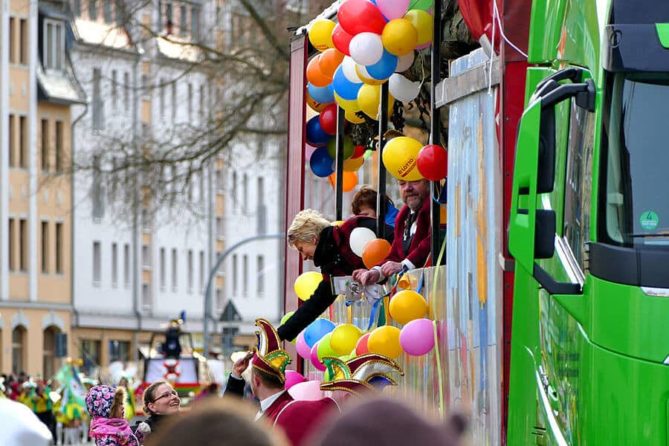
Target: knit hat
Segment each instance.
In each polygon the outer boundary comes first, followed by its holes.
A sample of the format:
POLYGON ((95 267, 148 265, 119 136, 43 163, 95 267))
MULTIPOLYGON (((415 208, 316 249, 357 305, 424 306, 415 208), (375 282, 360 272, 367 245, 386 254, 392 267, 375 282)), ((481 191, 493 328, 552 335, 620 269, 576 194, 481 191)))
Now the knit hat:
POLYGON ((402 446, 410 444, 417 444, 423 446, 456 446, 460 444, 459 439, 465 428, 466 423, 463 417, 456 415, 441 423, 434 422, 400 402, 389 399, 373 399, 365 402, 356 407, 352 408, 327 428, 316 442, 312 443, 321 446, 336 446, 340 445, 355 446, 366 446, 370 444, 379 444, 389 446, 402 446))
POLYGON ((112 413, 114 408, 123 403, 123 390, 124 389, 106 385, 99 385, 93 387, 89 390, 85 399, 88 412, 93 417, 109 418, 112 413))

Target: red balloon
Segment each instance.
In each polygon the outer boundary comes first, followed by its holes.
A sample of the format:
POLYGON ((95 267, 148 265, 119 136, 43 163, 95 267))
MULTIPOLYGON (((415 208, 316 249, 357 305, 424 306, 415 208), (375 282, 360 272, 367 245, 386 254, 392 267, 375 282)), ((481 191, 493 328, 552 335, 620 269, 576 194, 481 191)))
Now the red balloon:
POLYGON ((357 342, 355 350, 356 355, 360 356, 364 354, 369 353, 368 344, 368 340, 370 333, 367 333, 362 336, 361 336, 357 342))
POLYGON ((338 22, 345 31, 353 36, 363 32, 370 32, 381 35, 387 22, 377 7, 372 3, 367 0, 346 0, 339 8, 337 14, 338 22))
POLYGON ((331 135, 335 135, 337 127, 337 105, 333 103, 326 106, 322 111, 319 116, 319 122, 321 126, 322 130, 331 135))
POLYGON ((349 34, 337 23, 332 33, 332 38, 335 48, 346 55, 350 56, 349 45, 351 40, 353 36, 349 34))
POLYGON ((431 144, 423 147, 418 154, 417 163, 418 170, 422 176, 431 181, 438 181, 446 177, 447 173, 447 153, 443 146, 431 144))
POLYGON ((366 150, 365 146, 361 145, 356 145, 354 148, 354 150, 353 155, 349 158, 354 159, 363 156, 366 150))

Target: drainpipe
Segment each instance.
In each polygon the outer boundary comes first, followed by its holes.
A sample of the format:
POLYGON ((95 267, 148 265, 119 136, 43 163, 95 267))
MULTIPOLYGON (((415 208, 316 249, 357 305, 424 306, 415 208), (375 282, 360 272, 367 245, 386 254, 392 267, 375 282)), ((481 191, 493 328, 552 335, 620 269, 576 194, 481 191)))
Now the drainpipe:
MULTIPOLYGON (((132 241, 133 273, 132 282, 133 308, 137 323, 137 328, 133 335, 133 343, 135 344, 134 355, 134 360, 138 361, 138 336, 142 329, 142 314, 140 310, 140 285, 141 277, 139 273, 139 267, 138 256, 139 250, 138 246, 139 242, 139 204, 140 206, 139 188, 135 187, 133 191, 132 241)), ((139 144, 139 91, 137 87, 139 84, 139 67, 141 56, 140 48, 137 48, 137 53, 133 68, 133 77, 132 81, 133 87, 132 124, 132 129, 133 146, 136 153, 140 151, 139 144)))

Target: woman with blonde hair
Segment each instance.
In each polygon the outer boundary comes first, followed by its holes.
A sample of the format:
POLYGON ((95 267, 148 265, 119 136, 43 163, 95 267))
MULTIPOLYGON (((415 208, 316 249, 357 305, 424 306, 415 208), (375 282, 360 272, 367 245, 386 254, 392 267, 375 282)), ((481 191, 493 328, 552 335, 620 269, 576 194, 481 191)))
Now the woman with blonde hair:
POLYGON ((336 296, 331 289, 331 277, 351 275, 354 270, 364 267, 362 259, 352 252, 349 242, 350 235, 356 227, 365 227, 376 231, 376 219, 359 216, 351 217, 338 226, 334 226, 318 212, 309 208, 298 213, 294 218, 287 233, 288 244, 301 254, 304 260, 312 260, 315 265, 320 268, 324 278, 312 296, 282 325, 276 330, 282 340, 292 340, 334 302, 336 296))

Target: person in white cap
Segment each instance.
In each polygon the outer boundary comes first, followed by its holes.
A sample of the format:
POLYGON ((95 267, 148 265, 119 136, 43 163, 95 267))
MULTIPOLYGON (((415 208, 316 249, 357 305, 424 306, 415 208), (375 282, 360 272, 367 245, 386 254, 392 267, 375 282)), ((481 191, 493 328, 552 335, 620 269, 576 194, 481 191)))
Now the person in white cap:
POLYGON ((0 401, 0 444, 4 446, 22 446, 26 445, 35 446, 46 446, 51 444, 52 436, 47 426, 40 421, 30 408, 22 404, 3 397, 0 401))

